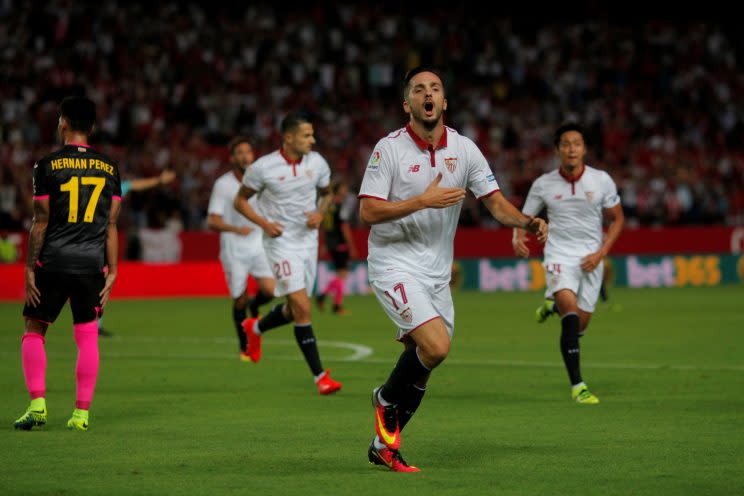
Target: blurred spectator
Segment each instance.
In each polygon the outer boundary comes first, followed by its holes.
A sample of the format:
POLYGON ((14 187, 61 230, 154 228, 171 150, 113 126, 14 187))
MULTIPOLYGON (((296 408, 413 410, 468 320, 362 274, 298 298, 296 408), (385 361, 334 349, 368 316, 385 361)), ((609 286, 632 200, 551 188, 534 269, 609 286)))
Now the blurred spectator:
MULTIPOLYGON (((224 143, 236 133, 252 136, 258 155, 269 152, 278 140, 277 123, 287 111, 303 109, 314 115, 319 150, 345 182, 358 186, 372 146, 380 135, 400 127, 406 119, 400 107, 388 105, 399 93, 398 82, 407 68, 423 62, 443 65, 451 96, 447 123, 479 143, 509 198, 521 204, 533 179, 555 165, 550 136, 560 122, 570 118, 587 123, 591 165, 607 170, 618 183, 629 225, 741 223, 744 216, 744 125, 741 38, 733 25, 686 21, 610 24, 606 16, 566 23, 551 21, 538 23, 472 15, 467 6, 449 6, 445 17, 435 9, 396 16, 377 6, 357 6, 322 3, 299 11, 286 4, 217 4, 168 2, 145 3, 106 1, 4 2, 0 8, 0 223, 0 230, 27 229, 31 215, 31 170, 34 160, 55 147, 56 103, 66 94, 84 92, 97 102, 100 112, 95 145, 118 160, 124 177, 153 176, 172 168, 181 180, 172 190, 134 194, 124 207, 122 229, 146 229, 149 210, 169 211, 187 229, 204 229, 210 187, 226 162, 224 143)), ((483 225, 482 205, 468 201, 463 209, 463 224, 483 225)))

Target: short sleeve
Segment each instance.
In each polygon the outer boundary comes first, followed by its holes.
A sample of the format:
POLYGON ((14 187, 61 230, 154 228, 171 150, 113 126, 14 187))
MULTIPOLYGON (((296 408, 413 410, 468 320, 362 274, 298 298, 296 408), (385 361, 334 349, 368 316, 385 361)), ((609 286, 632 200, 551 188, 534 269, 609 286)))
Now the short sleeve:
POLYGON ((394 158, 392 155, 390 147, 386 145, 384 141, 380 141, 376 146, 368 162, 364 175, 360 189, 359 198, 371 197, 384 200, 388 199, 392 182, 394 168, 393 163, 394 158))
POLYGON ((131 189, 131 181, 129 180, 125 180, 121 181, 121 191, 122 197, 126 196, 131 189))
POLYGON ((467 188, 479 199, 487 197, 496 192, 500 189, 495 177, 486 159, 482 153, 473 142, 468 140, 467 158, 468 162, 467 188))
POLYGON ((545 203, 543 197, 543 187, 542 182, 539 177, 538 179, 534 181, 529 191, 524 205, 521 211, 526 215, 535 216, 541 212, 545 206, 545 203))
POLYGON ((325 188, 329 186, 331 173, 329 163, 319 154, 317 154, 318 162, 318 175, 317 188, 325 188))
POLYGON ((49 195, 46 173, 46 167, 38 162, 34 164, 32 179, 33 179, 33 199, 46 199, 49 195))
POLYGON ((607 209, 611 208, 617 205, 620 201, 616 185, 610 176, 605 172, 603 172, 602 177, 602 191, 603 195, 602 200, 602 208, 607 209))
POLYGON ((259 192, 263 190, 265 186, 265 181, 263 173, 263 169, 258 162, 257 162, 247 168, 243 177, 242 184, 251 189, 257 192, 259 192))
POLYGON ((224 216, 226 209, 226 200, 223 186, 223 182, 218 180, 213 187, 208 206, 208 215, 215 215, 224 216))

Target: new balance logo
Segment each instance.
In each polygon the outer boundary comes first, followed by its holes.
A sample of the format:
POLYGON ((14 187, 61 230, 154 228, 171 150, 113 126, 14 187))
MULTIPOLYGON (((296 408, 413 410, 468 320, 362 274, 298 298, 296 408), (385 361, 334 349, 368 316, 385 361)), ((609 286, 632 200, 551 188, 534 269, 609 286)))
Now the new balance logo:
POLYGON ((420 168, 420 164, 417 164, 409 166, 408 171, 409 173, 414 172, 412 173, 419 172, 420 168))

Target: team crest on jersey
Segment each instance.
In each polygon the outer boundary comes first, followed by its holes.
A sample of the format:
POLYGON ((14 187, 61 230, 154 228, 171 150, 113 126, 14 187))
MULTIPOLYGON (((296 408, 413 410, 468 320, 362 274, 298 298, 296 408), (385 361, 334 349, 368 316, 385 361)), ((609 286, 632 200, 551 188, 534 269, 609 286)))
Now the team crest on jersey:
POLYGON ((381 160, 381 155, 379 151, 375 150, 372 155, 368 164, 367 170, 377 170, 379 167, 381 160))
POLYGON ((306 172, 307 177, 311 179, 312 179, 313 175, 313 170, 309 169, 307 169, 306 172))
POLYGON ((585 193, 587 200, 591 202, 593 198, 594 194, 594 192, 590 191, 586 191, 585 193))
POLYGON ((451 157, 449 158, 445 158, 444 161, 445 165, 447 169, 450 173, 454 173, 455 170, 457 166, 457 158, 455 157, 451 157))
POLYGON ((411 308, 410 310, 410 307, 405 309, 400 313, 400 317, 406 322, 411 323, 413 318, 411 308))

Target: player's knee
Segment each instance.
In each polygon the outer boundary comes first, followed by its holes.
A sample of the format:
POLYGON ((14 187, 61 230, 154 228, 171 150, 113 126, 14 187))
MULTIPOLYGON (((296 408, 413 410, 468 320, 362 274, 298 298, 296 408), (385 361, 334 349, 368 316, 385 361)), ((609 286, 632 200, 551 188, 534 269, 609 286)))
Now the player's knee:
POLYGON ((291 316, 293 321, 298 322, 309 322, 311 319, 311 308, 310 301, 308 300, 306 301, 292 301, 288 304, 290 310, 291 316))
POLYGON ((25 333, 32 333, 39 334, 44 336, 48 328, 48 324, 38 321, 30 319, 26 319, 25 324, 25 333))
POLYGON ((450 347, 449 341, 438 341, 429 343, 424 346, 419 346, 419 352, 420 358, 425 362, 424 365, 431 369, 437 366, 445 360, 448 355, 450 347))

